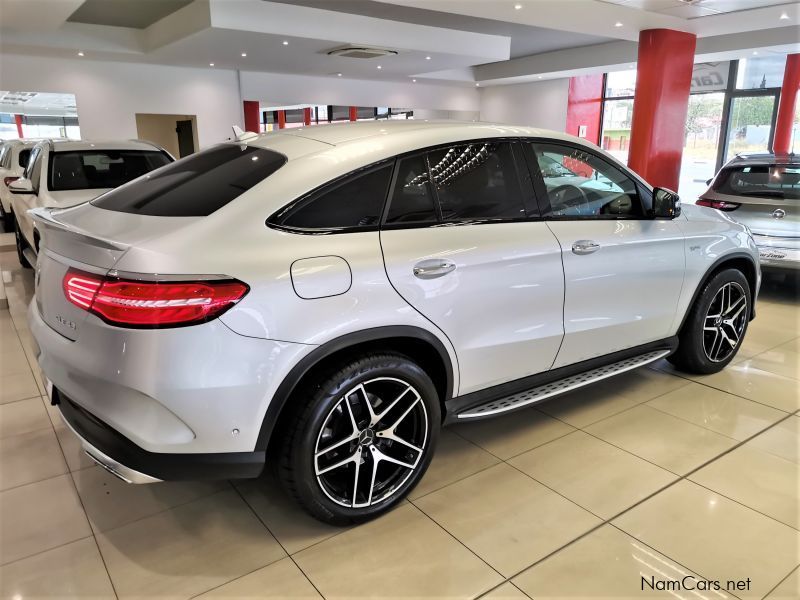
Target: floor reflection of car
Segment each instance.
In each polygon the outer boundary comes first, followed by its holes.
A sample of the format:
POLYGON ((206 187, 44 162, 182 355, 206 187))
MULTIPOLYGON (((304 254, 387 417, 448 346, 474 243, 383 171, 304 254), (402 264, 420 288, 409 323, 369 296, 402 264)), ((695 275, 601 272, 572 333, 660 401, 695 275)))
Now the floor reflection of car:
POLYGON ((549 197, 559 208, 553 213, 560 216, 618 214, 630 212, 630 196, 624 192, 623 188, 607 176, 602 174, 597 170, 585 171, 585 176, 575 172, 560 161, 568 162, 574 160, 576 169, 581 169, 578 165, 585 166, 578 156, 574 159, 560 155, 545 152, 538 155, 538 162, 549 197), (618 196, 609 195, 609 191, 618 193, 618 196))
POLYGON ((751 154, 738 156, 726 164, 711 182, 710 187, 698 200, 696 204, 714 208, 730 214, 734 219, 750 228, 759 250, 762 267, 800 270, 800 155, 751 154))

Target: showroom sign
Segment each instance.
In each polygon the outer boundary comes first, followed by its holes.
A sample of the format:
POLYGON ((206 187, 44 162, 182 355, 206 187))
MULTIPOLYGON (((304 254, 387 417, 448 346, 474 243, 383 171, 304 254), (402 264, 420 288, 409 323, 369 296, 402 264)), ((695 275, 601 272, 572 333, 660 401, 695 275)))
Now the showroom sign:
POLYGON ((701 63, 695 64, 693 69, 690 93, 717 91, 724 91, 727 87, 730 61, 722 61, 724 62, 701 63))

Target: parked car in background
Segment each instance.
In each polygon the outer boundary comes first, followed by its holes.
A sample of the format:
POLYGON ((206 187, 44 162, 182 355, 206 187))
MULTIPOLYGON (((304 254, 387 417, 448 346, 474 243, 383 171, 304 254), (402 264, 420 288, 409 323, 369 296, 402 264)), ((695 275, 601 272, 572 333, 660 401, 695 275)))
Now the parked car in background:
POLYGON ((10 184, 22 176, 32 148, 39 140, 18 139, 5 141, 0 144, 0 215, 4 220, 6 231, 13 230, 13 213, 11 209, 11 203, 12 195, 8 188, 10 184))
POLYGON ((501 415, 667 357, 680 369, 694 373, 716 373, 732 360, 744 339, 760 283, 757 250, 746 228, 712 209, 681 205, 675 193, 651 187, 611 155, 573 136, 523 127, 468 123, 428 123, 410 120, 296 128, 212 146, 72 209, 32 211, 43 243, 28 320, 51 398, 91 458, 125 481, 143 483, 174 479, 257 477, 270 460, 287 489, 315 518, 339 524, 368 520, 400 503, 430 464, 441 425, 501 415))
POLYGON ((695 204, 721 210, 751 230, 759 250, 761 265, 768 268, 800 270, 800 155, 751 154, 737 156, 726 164, 712 180, 709 188, 695 204))
POLYGON ((149 142, 136 140, 120 141, 106 141, 43 140, 30 147, 30 157, 21 176, 9 184, 18 258, 23 267, 31 267, 35 264, 39 246, 40 235, 34 222, 27 211, 34 208, 66 208, 81 204, 147 173, 174 161, 173 157, 163 149, 149 142))

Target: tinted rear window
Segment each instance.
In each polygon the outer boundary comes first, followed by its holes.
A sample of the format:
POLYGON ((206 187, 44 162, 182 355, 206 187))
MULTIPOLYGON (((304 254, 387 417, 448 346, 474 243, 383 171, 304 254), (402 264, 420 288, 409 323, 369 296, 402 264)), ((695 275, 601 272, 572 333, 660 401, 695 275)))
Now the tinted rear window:
POLYGON ((49 171, 49 190, 54 191, 65 191, 70 190, 115 188, 170 162, 170 158, 164 153, 156 151, 122 150, 92 150, 82 151, 53 152, 50 156, 49 171))
POLYGON ((145 177, 111 191, 92 201, 92 205, 108 210, 154 216, 176 216, 180 217, 207 216, 230 202, 268 177, 286 163, 286 157, 270 150, 235 144, 222 144, 192 155, 161 168, 145 177))
POLYGON ((786 199, 800 199, 800 165, 752 165, 746 166, 732 167, 724 170, 714 184, 714 190, 719 193, 747 197, 756 197, 786 199))
POLYGON ((32 149, 23 149, 19 152, 18 159, 18 166, 22 167, 23 169, 27 167, 28 162, 32 149))

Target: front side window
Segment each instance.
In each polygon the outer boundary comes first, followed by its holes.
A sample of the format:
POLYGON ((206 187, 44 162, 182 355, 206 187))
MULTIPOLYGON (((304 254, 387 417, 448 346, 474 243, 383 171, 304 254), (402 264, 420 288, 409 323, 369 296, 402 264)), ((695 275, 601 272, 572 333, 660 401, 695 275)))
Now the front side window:
POLYGON ((377 227, 392 173, 392 162, 346 179, 291 205, 276 215, 270 222, 276 225, 299 229, 316 230, 357 229, 377 227))
POLYGON ((187 217, 206 216, 224 206, 268 177, 286 163, 286 156, 270 150, 237 144, 220 144, 167 165, 141 178, 113 190, 92 201, 93 205, 103 209, 142 215, 187 217))
POLYGON ((49 171, 50 191, 115 188, 171 162, 166 154, 156 151, 124 150, 91 150, 79 151, 51 152, 49 171))
POLYGON ((546 190, 551 210, 546 216, 563 217, 608 218, 637 217, 643 215, 635 181, 617 167, 592 154, 576 148, 554 144, 534 144, 535 155, 546 190))
POLYGON ((511 145, 507 142, 485 141, 451 147, 431 152, 429 156, 430 172, 444 221, 497 220, 511 220, 525 217, 525 210, 511 145))
POLYGON ((754 165, 725 168, 715 182, 713 190, 719 193, 747 197, 760 197, 796 200, 800 199, 800 165, 754 165))

